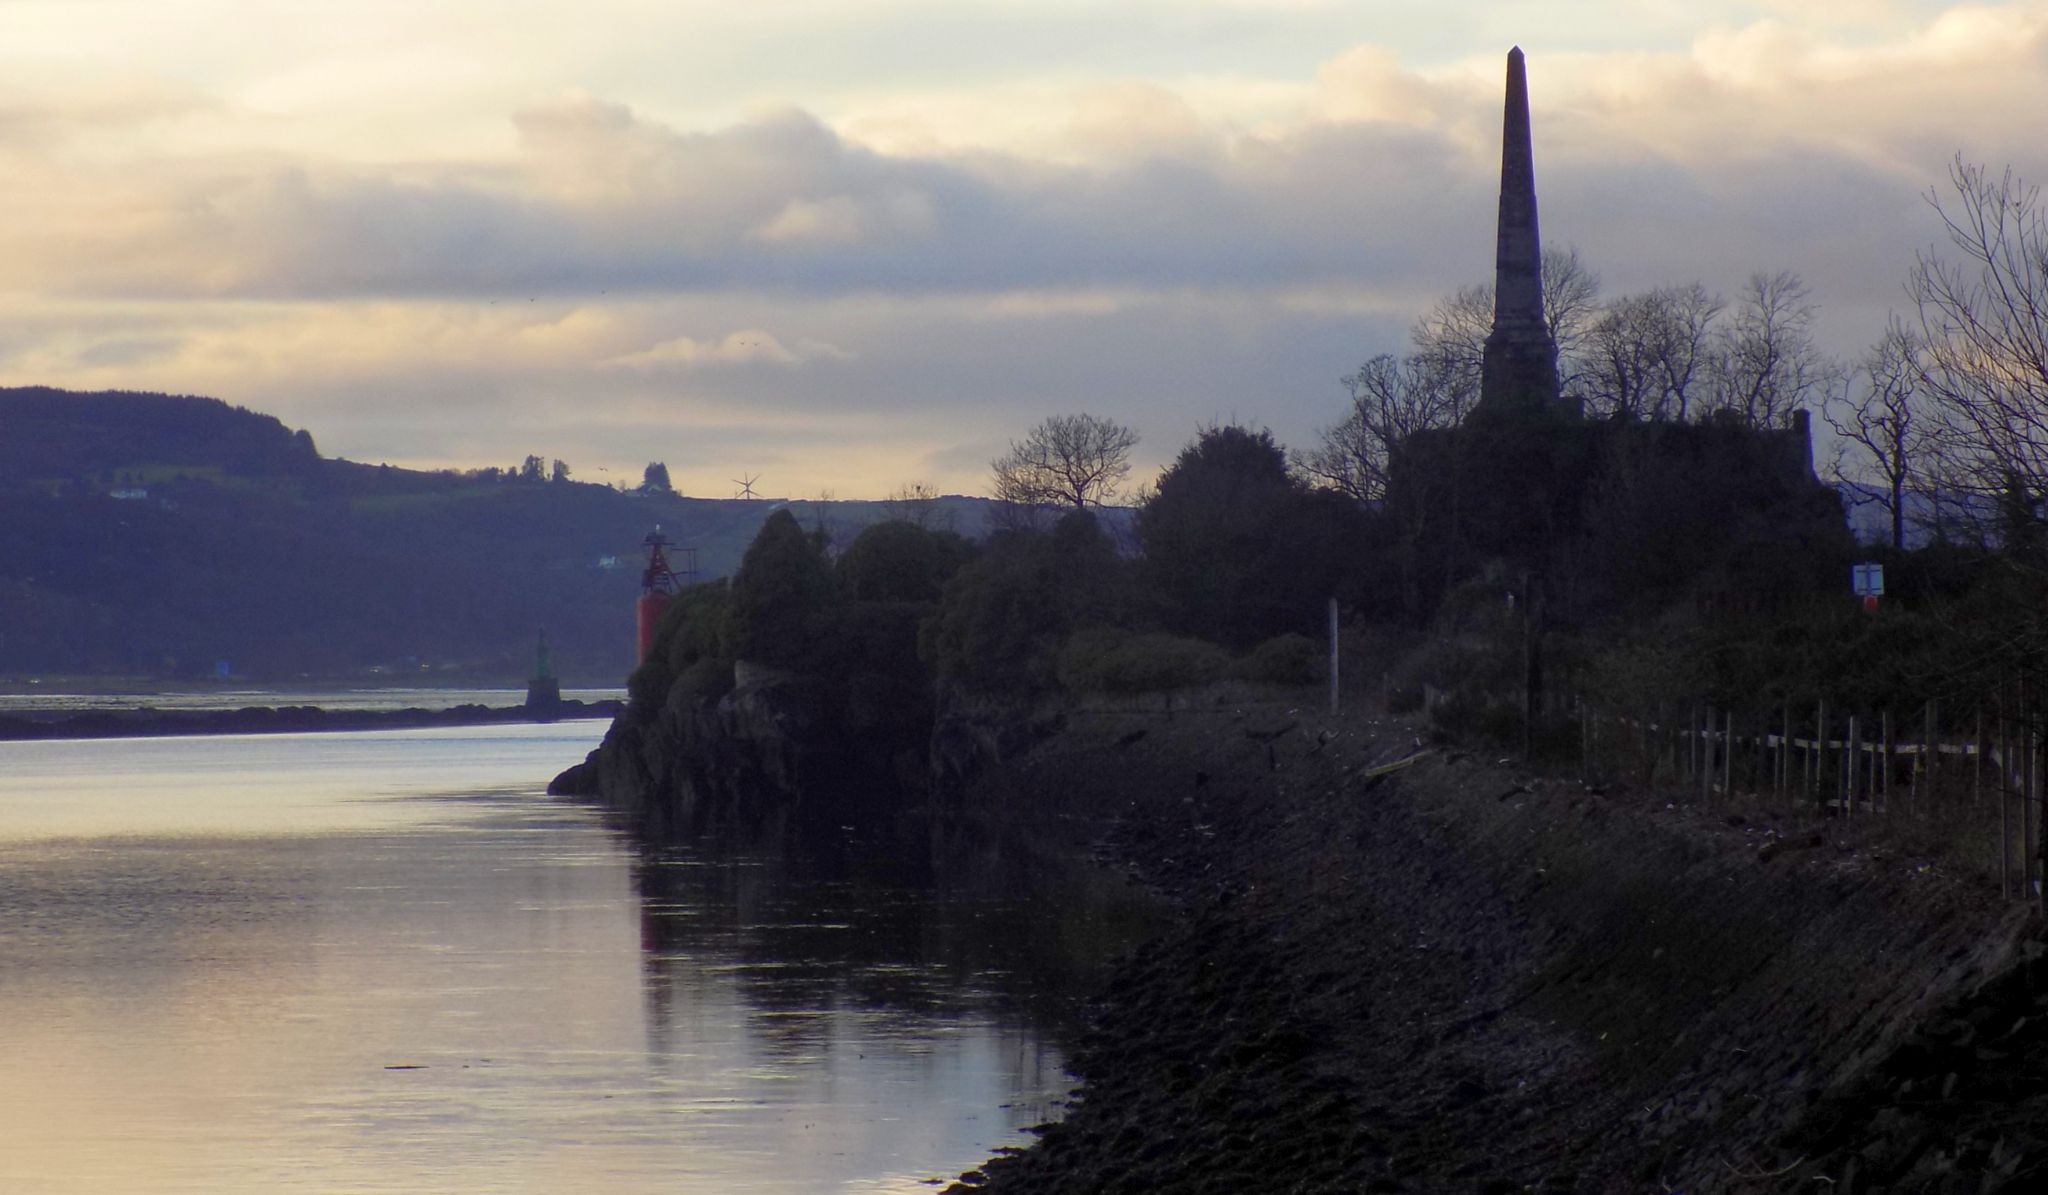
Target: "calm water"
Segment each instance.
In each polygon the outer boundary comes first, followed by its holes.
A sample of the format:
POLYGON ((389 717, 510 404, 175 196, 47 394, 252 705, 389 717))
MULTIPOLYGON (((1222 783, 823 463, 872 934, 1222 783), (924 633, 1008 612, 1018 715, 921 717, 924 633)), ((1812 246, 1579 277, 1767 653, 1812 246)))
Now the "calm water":
POLYGON ((920 864, 851 852, 801 863, 765 855, 641 854, 587 810, 544 799, 544 780, 593 745, 602 723, 376 733, 0 744, 0 1192, 924 1192, 1056 1112, 1067 1080, 1043 1010, 1061 1007, 1143 923, 1099 880, 1020 881, 1000 851, 963 846, 981 862, 938 887, 920 864))
MULTIPOLYGON (((28 710, 86 711, 131 709, 141 706, 166 710, 231 710, 246 707, 317 706, 331 710, 396 710, 410 708, 440 710, 471 703, 499 707, 522 705, 527 695, 524 688, 383 687, 352 689, 244 688, 213 687, 142 694, 44 691, 39 686, 18 692, 0 692, 0 714, 28 710)), ((624 690, 616 688, 562 688, 563 698, 590 702, 623 698, 624 690)))

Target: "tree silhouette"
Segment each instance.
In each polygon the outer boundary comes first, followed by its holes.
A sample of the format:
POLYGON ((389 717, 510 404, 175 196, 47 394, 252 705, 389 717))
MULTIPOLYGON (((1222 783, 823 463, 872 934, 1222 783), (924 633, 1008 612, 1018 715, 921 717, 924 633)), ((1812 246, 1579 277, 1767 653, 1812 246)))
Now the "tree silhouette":
POLYGON ((1022 507, 1069 506, 1077 509, 1102 505, 1115 496, 1130 467, 1129 454, 1139 439, 1132 429, 1091 414, 1051 416, 1032 428, 1021 441, 1012 442, 1008 453, 992 462, 995 496, 1001 501, 1022 507))

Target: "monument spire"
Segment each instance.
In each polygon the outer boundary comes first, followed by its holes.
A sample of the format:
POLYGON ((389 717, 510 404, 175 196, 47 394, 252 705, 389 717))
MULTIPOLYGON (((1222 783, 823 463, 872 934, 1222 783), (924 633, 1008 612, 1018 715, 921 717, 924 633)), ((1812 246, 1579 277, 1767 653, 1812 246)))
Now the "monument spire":
POLYGON ((1523 52, 1517 46, 1508 53, 1497 234, 1494 321, 1484 349, 1480 406, 1492 409, 1558 407, 1561 401, 1556 364, 1557 350, 1543 315, 1541 245, 1538 223, 1526 71, 1523 52))

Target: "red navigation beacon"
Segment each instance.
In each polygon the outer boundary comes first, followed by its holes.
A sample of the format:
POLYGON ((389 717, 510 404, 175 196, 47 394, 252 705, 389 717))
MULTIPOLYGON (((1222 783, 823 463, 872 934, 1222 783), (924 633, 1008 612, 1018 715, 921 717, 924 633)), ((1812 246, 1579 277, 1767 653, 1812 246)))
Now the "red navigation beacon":
POLYGON ((652 645, 661 616, 668 602, 682 586, 682 581, 669 564, 667 550, 673 546, 658 526, 643 540, 648 552, 648 562, 642 578, 641 592, 636 603, 636 639, 635 666, 643 661, 652 645))

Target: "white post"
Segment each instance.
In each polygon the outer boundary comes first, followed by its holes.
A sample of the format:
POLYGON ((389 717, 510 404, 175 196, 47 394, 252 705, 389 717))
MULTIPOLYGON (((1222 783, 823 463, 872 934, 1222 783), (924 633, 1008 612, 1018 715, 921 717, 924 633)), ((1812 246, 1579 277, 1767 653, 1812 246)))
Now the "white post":
POLYGON ((1327 613, 1328 657, 1328 690, 1330 715, 1337 716, 1340 708, 1339 645, 1339 615, 1337 599, 1333 596, 1328 600, 1327 613))

